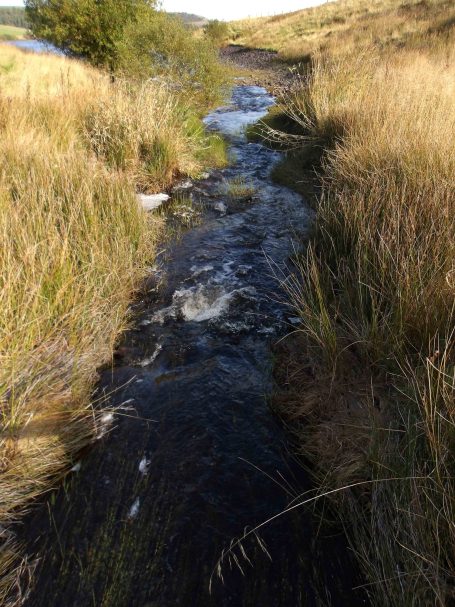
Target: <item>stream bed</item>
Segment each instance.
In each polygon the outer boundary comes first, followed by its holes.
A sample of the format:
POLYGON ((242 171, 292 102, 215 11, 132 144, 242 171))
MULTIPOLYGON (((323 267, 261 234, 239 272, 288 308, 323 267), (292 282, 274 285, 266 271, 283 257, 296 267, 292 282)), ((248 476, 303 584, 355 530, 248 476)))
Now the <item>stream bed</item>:
POLYGON ((309 479, 291 453, 286 433, 270 408, 269 398, 273 390, 272 345, 289 330, 291 313, 281 302, 284 298, 274 274, 284 271, 296 242, 307 235, 313 215, 299 195, 270 181, 269 173, 281 154, 246 140, 242 128, 260 118, 275 101, 263 88, 237 85, 231 103, 206 117, 206 128, 223 134, 229 141, 232 164, 196 183, 184 185, 179 196, 192 196, 188 212, 199 219, 166 247, 150 274, 142 299, 136 303, 135 324, 120 344, 114 367, 102 372, 98 393, 110 394, 108 406, 114 408, 112 428, 81 462, 46 507, 36 510, 23 529, 30 553, 40 555, 35 574, 36 585, 25 605, 33 607, 281 607, 364 604, 351 590, 356 579, 343 536, 326 537, 309 511, 298 510, 281 517, 250 536, 221 562, 221 570, 216 569, 221 555, 237 537, 287 507, 294 497, 312 488, 309 479))

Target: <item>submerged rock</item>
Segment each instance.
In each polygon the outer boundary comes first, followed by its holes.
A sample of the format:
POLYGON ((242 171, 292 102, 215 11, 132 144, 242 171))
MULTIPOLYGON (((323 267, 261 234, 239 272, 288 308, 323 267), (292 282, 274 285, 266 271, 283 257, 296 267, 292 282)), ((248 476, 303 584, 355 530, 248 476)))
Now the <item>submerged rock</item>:
POLYGON ((177 183, 172 189, 172 193, 177 193, 181 191, 189 190, 193 187, 193 183, 190 178, 177 183))
POLYGON ((164 193, 157 194, 150 195, 140 194, 138 195, 138 199, 140 204, 145 211, 151 211, 155 210, 161 206, 165 202, 169 200, 170 196, 164 193))
POLYGON ((227 207, 225 203, 220 201, 219 201, 214 204, 214 209, 219 212, 223 215, 225 215, 227 211, 227 207))

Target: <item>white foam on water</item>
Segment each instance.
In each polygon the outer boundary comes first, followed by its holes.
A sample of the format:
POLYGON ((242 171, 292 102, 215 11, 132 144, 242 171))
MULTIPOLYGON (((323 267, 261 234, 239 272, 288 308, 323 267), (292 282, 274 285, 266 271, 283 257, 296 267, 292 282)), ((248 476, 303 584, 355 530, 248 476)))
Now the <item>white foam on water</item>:
POLYGON ((234 135, 241 134, 248 125, 255 123, 266 115, 269 107, 274 104, 274 99, 263 87, 250 86, 252 87, 245 87, 239 98, 234 97, 234 105, 223 108, 219 108, 204 118, 204 123, 222 133, 228 135, 234 135), (253 109, 245 109, 249 107, 253 109))
POLYGON ((128 513, 128 519, 135 519, 137 516, 139 512, 140 508, 140 500, 141 499, 137 498, 136 499, 132 505, 128 513))
POLYGON ((158 344, 153 354, 149 357, 148 357, 139 363, 139 366, 144 367, 145 367, 153 363, 156 359, 158 355, 161 351, 162 349, 162 345, 158 344))
POLYGON ((227 310, 235 292, 228 293, 219 288, 213 288, 199 287, 195 289, 182 290, 176 293, 181 301, 180 309, 185 320, 199 322, 209 320, 219 316, 227 310))
POLYGON ((212 113, 203 120, 205 124, 210 127, 215 127, 217 131, 227 135, 234 135, 241 134, 249 124, 253 124, 265 116, 267 112, 266 110, 250 111, 239 110, 222 114, 212 113))
POLYGON ((224 263, 223 261, 222 267, 223 271, 226 276, 232 274, 233 271, 232 266, 234 265, 234 261, 225 261, 224 263))
POLYGON ((150 460, 145 457, 144 455, 140 462, 138 468, 140 473, 145 476, 148 474, 149 469, 151 462, 150 460))
POLYGON ((98 432, 96 436, 97 439, 102 439, 109 430, 113 423, 114 419, 114 413, 106 413, 101 416, 99 421, 98 432))
POLYGON ((209 264, 207 264, 203 266, 198 266, 194 265, 189 269, 192 273, 192 278, 196 278, 200 276, 200 275, 211 271, 214 270, 214 266, 209 264))
POLYGON ((215 284, 209 285, 198 285, 200 286, 175 291, 172 305, 159 311, 154 315, 153 321, 162 323, 169 318, 176 318, 180 316, 186 321, 201 322, 211 320, 220 316, 227 312, 232 301, 240 295, 246 296, 250 296, 251 289, 247 288, 236 289, 229 291, 222 287, 215 284))

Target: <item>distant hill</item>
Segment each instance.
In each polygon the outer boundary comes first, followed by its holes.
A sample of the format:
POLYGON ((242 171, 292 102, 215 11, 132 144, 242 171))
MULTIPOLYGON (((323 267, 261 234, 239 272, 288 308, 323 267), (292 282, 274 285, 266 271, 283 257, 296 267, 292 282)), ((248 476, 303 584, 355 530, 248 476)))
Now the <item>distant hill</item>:
POLYGON ((184 21, 185 24, 195 27, 203 27, 208 21, 207 19, 198 15, 197 15, 184 12, 180 13, 169 13, 180 18, 184 21))
MULTIPOLYGON (((25 14, 25 9, 22 7, 0 7, 0 24, 5 25, 9 25, 23 28, 27 28, 28 26, 25 14)), ((207 23, 207 19, 201 16, 184 12, 179 13, 169 13, 183 20, 185 24, 195 27, 202 27, 207 23)))
POLYGON ((0 7, 0 24, 5 25, 13 26, 21 28, 29 28, 26 18, 25 13, 25 9, 22 7, 0 7))

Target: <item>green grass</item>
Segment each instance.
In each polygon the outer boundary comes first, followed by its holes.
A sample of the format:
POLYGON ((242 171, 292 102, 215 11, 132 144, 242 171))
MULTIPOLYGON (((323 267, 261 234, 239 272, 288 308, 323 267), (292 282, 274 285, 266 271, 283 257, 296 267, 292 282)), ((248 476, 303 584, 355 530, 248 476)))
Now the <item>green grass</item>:
POLYGON ((227 143, 221 136, 212 134, 207 136, 205 139, 206 143, 202 148, 199 156, 200 160, 204 165, 218 168, 222 168, 228 166, 228 158, 227 143))
POLYGON ((226 181, 223 185, 220 186, 220 194, 229 198, 235 201, 243 200, 247 199, 251 199, 254 194, 256 190, 254 184, 248 181, 244 178, 239 176, 226 181))
POLYGON ((28 29, 21 28, 13 26, 0 24, 0 40, 7 41, 22 40, 27 38, 28 29))

